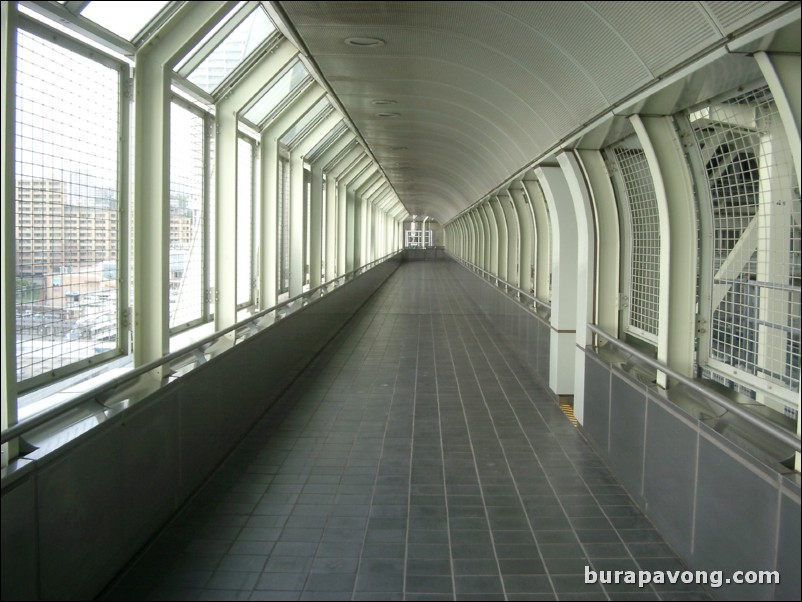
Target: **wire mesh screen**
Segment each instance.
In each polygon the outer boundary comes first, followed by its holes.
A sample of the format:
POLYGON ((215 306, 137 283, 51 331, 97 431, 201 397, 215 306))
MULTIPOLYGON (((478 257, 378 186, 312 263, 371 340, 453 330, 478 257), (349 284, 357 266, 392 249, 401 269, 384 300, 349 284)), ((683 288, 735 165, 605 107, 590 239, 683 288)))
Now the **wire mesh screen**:
POLYGON ((303 247, 304 283, 305 285, 310 283, 310 268, 311 246, 311 173, 309 169, 304 169, 304 200, 303 223, 304 242, 303 247))
POLYGON ((625 148, 615 148, 614 153, 625 189, 628 210, 631 227, 630 282, 627 325, 628 331, 655 342, 658 330, 660 282, 660 223, 656 197, 651 174, 645 155, 641 149, 625 148))
MULTIPOLYGON (((208 226, 206 250, 206 256, 209 267, 208 278, 205 284, 207 292, 212 293, 216 283, 216 185, 215 181, 216 169, 215 140, 213 123, 210 119, 207 123, 209 130, 207 134, 208 146, 208 155, 209 176, 207 181, 209 202, 208 207, 208 226)), ((215 312, 215 294, 206 294, 208 316, 213 317, 215 312)))
POLYGON ((779 384, 792 391, 799 392, 800 366, 800 200, 792 156, 775 103, 767 86, 722 101, 712 102, 688 114, 703 161, 710 194, 714 237, 712 266, 708 266, 712 276, 710 319, 711 329, 709 358, 753 376, 779 384))
POLYGON ((278 184, 279 188, 278 193, 278 235, 279 273, 278 292, 283 293, 289 291, 289 204, 290 200, 289 179, 289 161, 281 157, 278 164, 278 184))
POLYGON ((197 322, 203 318, 203 279, 204 207, 204 118, 173 102, 171 106, 170 189, 170 230, 169 293, 170 327, 174 328, 197 322))
POLYGON ((16 133, 16 341, 18 380, 30 379, 117 348, 119 320, 117 299, 118 191, 118 157, 120 72, 30 33, 20 29, 17 42, 16 133))
POLYGON ((253 190, 253 145, 251 141, 240 137, 238 141, 237 184, 237 237, 236 296, 238 305, 249 304, 252 300, 252 289, 251 285, 253 274, 252 242, 253 190))
POLYGON ((326 193, 327 183, 327 177, 325 173, 322 176, 321 205, 321 230, 320 234, 321 238, 320 246, 321 256, 321 282, 326 282, 327 275, 326 272, 327 252, 328 218, 329 220, 327 197, 326 193))

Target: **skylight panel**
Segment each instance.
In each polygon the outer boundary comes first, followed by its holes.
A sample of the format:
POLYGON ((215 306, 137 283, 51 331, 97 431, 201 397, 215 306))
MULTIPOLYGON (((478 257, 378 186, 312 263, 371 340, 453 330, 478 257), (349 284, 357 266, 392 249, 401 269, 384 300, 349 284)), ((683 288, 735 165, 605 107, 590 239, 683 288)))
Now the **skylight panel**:
POLYGON ((258 7, 251 12, 227 37, 210 52, 190 74, 187 79, 205 91, 211 93, 276 30, 263 8, 258 7))
POLYGON ((298 61, 274 82, 262 97, 249 109, 244 114, 244 118, 254 124, 260 124, 287 98, 305 82, 309 80, 309 75, 302 62, 298 61))
POLYGON ((295 139, 329 110, 332 108, 327 98, 324 97, 317 103, 294 125, 280 138, 280 143, 292 146, 296 143, 295 139))
POLYGON ((160 0, 138 0, 121 2, 97 1, 89 2, 85 8, 81 11, 81 15, 125 39, 131 41, 156 17, 169 2, 160 0))

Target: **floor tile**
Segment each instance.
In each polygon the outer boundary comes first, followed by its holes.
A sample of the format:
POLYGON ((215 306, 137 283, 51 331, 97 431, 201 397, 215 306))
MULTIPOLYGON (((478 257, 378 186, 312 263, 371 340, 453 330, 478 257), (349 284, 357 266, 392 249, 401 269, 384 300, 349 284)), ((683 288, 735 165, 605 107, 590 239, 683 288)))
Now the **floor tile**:
MULTIPOLYGON (((105 595, 106 600, 144 599, 321 600, 503 600, 605 599, 601 587, 583 582, 585 565, 600 570, 678 566, 676 557, 530 371, 517 360, 488 317, 479 313, 455 275, 462 268, 444 260, 405 263, 320 353, 175 519, 105 595)), ((609 587, 615 599, 697 599, 704 595, 699 589, 637 592, 609 587)))

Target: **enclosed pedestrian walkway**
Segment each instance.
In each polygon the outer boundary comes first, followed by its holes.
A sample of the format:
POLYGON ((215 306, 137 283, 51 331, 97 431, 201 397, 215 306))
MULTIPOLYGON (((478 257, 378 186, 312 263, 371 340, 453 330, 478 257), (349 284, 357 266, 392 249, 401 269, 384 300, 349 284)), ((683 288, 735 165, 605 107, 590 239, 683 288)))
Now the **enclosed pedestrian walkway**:
POLYGON ((799 1, 527 2, 87 1, 20 0, 0 3, 2 282, 0 301, 0 599, 7 600, 254 598, 508 598, 798 600, 802 597, 802 418, 799 411, 802 376, 802 162, 800 92, 802 6, 799 1), (635 570, 681 584, 609 584, 608 572, 635 570))
POLYGON ((330 343, 198 493, 103 597, 107 599, 214 599, 237 600, 310 599, 478 599, 625 599, 632 592, 640 599, 704 599, 707 595, 696 585, 637 586, 585 584, 584 570, 675 570, 683 566, 529 368, 518 361, 454 275, 465 268, 450 260, 405 262, 330 343))

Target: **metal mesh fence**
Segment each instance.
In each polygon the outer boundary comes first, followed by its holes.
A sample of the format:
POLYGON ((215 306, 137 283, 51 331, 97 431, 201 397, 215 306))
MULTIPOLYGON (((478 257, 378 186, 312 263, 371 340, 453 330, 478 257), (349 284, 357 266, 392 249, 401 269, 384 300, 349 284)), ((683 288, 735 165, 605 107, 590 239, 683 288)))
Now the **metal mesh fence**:
POLYGON ((330 219, 328 212, 328 207, 326 191, 327 185, 327 177, 325 173, 322 176, 321 207, 321 240, 320 244, 321 256, 321 282, 326 282, 327 276, 326 270, 327 254, 328 219, 330 219))
POLYGON ((17 39, 16 136, 16 349, 18 380, 23 381, 117 349, 119 315, 117 299, 118 285, 118 144, 120 125, 120 71, 21 29, 17 39))
POLYGON ((627 328, 633 333, 655 342, 658 330, 660 283, 660 224, 656 197, 651 174, 644 152, 640 149, 615 147, 614 154, 624 185, 631 229, 631 246, 629 272, 630 282, 627 328))
POLYGON ((209 128, 207 136, 209 144, 208 149, 209 156, 208 160, 209 172, 209 177, 207 182, 209 202, 208 211, 208 223, 207 242, 205 251, 209 269, 209 279, 206 284, 207 290, 210 294, 206 295, 208 315, 213 318, 215 311, 215 296, 212 291, 216 286, 216 181, 216 171, 215 138, 212 120, 206 123, 209 128))
POLYGON ((308 285, 310 281, 311 234, 311 171, 305 168, 304 171, 304 199, 303 222, 303 247, 304 285, 308 285))
POLYGON ((278 184, 279 188, 278 193, 278 263, 279 273, 278 292, 283 293, 289 291, 289 205, 290 201, 289 178, 289 160, 280 157, 278 164, 278 184))
POLYGON ((720 101, 711 102, 690 112, 689 116, 704 165, 710 196, 714 239, 712 265, 707 267, 712 278, 710 320, 709 358, 714 361, 737 369, 738 373, 777 383, 794 392, 799 392, 800 352, 800 197, 791 154, 776 105, 766 86, 720 101))

